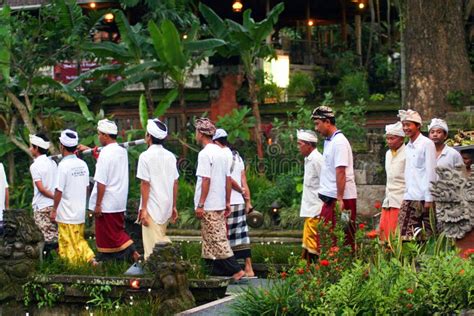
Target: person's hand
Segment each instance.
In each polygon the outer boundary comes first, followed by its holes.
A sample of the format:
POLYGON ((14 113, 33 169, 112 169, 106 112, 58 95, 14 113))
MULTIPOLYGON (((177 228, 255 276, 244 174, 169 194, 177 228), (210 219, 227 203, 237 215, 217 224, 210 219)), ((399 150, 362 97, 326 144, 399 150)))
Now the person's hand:
POLYGON ((139 220, 143 226, 147 227, 149 224, 149 217, 147 209, 141 209, 139 215, 139 220))
POLYGON ((231 215, 232 208, 231 210, 231 206, 230 204, 226 204, 226 209, 224 213, 224 217, 226 218, 229 217, 230 213, 231 215))
POLYGON ((102 207, 100 205, 96 205, 94 211, 95 218, 96 217, 101 217, 102 215, 102 207))
POLYGON ((204 215, 204 211, 203 207, 197 207, 195 210, 196 217, 199 219, 202 219, 204 215))
POLYGON ((249 200, 245 205, 245 214, 249 214, 253 208, 253 206, 249 200))
POLYGON ((87 150, 91 148, 82 144, 78 144, 77 146, 77 150, 81 152, 87 150))
POLYGON ((337 202, 336 202, 339 207, 339 211, 341 211, 341 212, 346 209, 344 203, 343 199, 337 199, 337 202))
POLYGON ((431 209, 433 205, 433 202, 425 202, 424 204, 424 208, 426 212, 429 211, 430 207, 431 209))
POLYGON ((176 207, 173 207, 171 219, 171 223, 174 224, 175 224, 179 216, 178 217, 178 212, 176 207))
POLYGON ((56 222, 57 211, 56 210, 52 210, 50 214, 50 219, 52 222, 56 222))

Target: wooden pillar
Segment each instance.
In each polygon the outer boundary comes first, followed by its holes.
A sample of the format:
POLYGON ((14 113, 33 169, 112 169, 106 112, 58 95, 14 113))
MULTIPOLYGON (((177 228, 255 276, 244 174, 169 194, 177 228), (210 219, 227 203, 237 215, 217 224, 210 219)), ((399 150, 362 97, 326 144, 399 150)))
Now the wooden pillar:
POLYGON ((361 34, 362 36, 361 27, 361 16, 362 15, 358 14, 356 15, 355 16, 355 28, 356 48, 356 54, 358 55, 359 61, 360 66, 362 66, 362 43, 361 34))
POLYGON ((344 47, 347 47, 347 22, 346 9, 346 5, 345 0, 339 0, 341 7, 341 36, 343 43, 344 47))

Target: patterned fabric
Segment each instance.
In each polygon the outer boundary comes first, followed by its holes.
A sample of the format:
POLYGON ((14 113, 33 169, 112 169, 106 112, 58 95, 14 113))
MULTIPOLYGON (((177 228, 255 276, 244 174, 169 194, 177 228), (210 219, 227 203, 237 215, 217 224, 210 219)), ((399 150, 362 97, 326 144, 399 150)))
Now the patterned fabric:
POLYGON ((55 223, 51 221, 50 217, 51 211, 52 213, 53 208, 52 206, 37 210, 33 212, 34 220, 36 224, 41 231, 44 237, 46 243, 56 243, 58 240, 58 229, 55 223))
POLYGON ((196 118, 195 125, 196 129, 201 133, 205 135, 212 136, 214 136, 216 129, 215 125, 208 119, 206 118, 198 118, 197 120, 196 118))
POLYGON ((214 211, 210 212, 204 212, 204 216, 201 220, 201 232, 203 241, 202 248, 202 258, 215 260, 216 259, 225 259, 233 257, 233 253, 228 240, 227 241, 226 219, 224 216, 224 211, 214 211))
POLYGON ((125 231, 124 212, 120 212, 118 213, 102 213, 102 216, 95 218, 95 228, 97 251, 104 253, 116 253, 122 251, 132 245, 133 241, 125 231))
POLYGON ((159 242, 162 243, 172 243, 168 236, 166 236, 166 231, 168 223, 162 224, 155 223, 153 220, 149 220, 149 225, 147 226, 142 225, 142 235, 144 251, 144 256, 145 260, 152 254, 155 244, 159 242))
POLYGON ((306 218, 304 224, 303 236, 302 243, 302 247, 312 254, 319 254, 319 253, 317 245, 317 227, 319 223, 319 218, 306 218))
MULTIPOLYGON (((399 222, 401 236, 403 240, 412 240, 415 238, 420 240, 424 240, 428 237, 433 233, 433 229, 430 222, 430 213, 434 211, 424 209, 424 201, 420 201, 404 200, 401 206, 398 219, 398 224, 399 222), (424 234, 420 233, 424 229, 424 234)), ((434 219, 435 215, 433 214, 432 218, 434 219)))
POLYGON ((230 215, 227 219, 228 231, 228 237, 231 248, 237 258, 242 257, 237 254, 237 252, 246 251, 246 253, 249 253, 250 247, 250 239, 248 233, 248 228, 246 220, 245 208, 245 204, 240 204, 236 205, 232 205, 232 211, 230 215))
POLYGON ((380 239, 383 241, 389 240, 390 236, 394 236, 398 228, 398 224, 399 210, 398 208, 383 208, 382 211, 381 215, 379 228, 380 232, 380 239))
POLYGON ((73 264, 84 262, 89 262, 93 260, 95 256, 93 252, 84 238, 84 224, 70 224, 58 223, 59 231, 59 256, 73 264))

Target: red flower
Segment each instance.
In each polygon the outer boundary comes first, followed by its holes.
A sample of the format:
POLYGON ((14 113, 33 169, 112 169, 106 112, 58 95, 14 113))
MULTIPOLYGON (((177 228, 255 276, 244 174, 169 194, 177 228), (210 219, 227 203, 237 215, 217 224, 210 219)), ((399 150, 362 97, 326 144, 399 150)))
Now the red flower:
POLYGON ((465 250, 464 250, 461 256, 464 258, 466 258, 470 257, 470 255, 474 254, 474 248, 470 248, 465 250))
POLYGON ((284 271, 280 273, 280 275, 283 280, 286 279, 287 275, 288 274, 284 271))
POLYGON ((373 230, 368 232, 367 231, 366 235, 368 238, 373 239, 377 237, 378 236, 378 232, 375 230, 373 230))
POLYGON ((340 249, 338 248, 340 247, 334 246, 330 248, 330 252, 335 253, 339 252, 340 249))
POLYGON ((459 275, 464 275, 465 271, 464 269, 463 269, 459 271, 459 275))
POLYGON ((304 269, 300 268, 299 267, 296 271, 297 274, 300 275, 304 274, 305 273, 304 269))
POLYGON ((409 303, 405 306, 409 309, 412 309, 413 308, 413 304, 409 303))
POLYGON ((406 293, 413 294, 414 290, 410 288, 406 290, 408 292, 406 293))
POLYGON ((380 209, 382 207, 382 203, 378 200, 376 202, 375 200, 374 206, 376 209, 380 209))
POLYGON ((329 266, 329 264, 330 264, 328 260, 324 259, 322 260, 320 260, 320 264, 323 266, 329 266))
POLYGON ((364 230, 365 226, 365 224, 364 223, 360 223, 359 225, 359 229, 362 230, 364 230))

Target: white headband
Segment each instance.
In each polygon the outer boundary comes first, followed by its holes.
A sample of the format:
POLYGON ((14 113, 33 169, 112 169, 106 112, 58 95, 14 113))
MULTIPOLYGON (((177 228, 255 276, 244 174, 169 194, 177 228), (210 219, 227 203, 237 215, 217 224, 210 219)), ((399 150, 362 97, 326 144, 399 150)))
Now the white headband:
POLYGON ((67 130, 62 131, 59 139, 61 144, 66 147, 73 147, 78 145, 78 142, 79 140, 77 132, 74 131, 69 129, 65 129, 67 130), (76 137, 70 137, 66 134, 72 134, 76 137))
POLYGON ((405 134, 403 130, 403 127, 401 122, 397 122, 397 123, 386 125, 385 130, 386 131, 385 134, 387 135, 391 135, 403 137, 405 136, 405 134))
POLYGON ((398 118, 399 117, 400 117, 400 121, 411 121, 417 123, 422 124, 422 120, 420 114, 413 110, 410 109, 406 110, 399 110, 398 118))
POLYGON ((304 141, 313 143, 317 143, 318 139, 316 133, 310 130, 297 130, 297 139, 304 141))
POLYGON ((220 128, 216 130, 215 134, 212 138, 212 140, 215 140, 219 138, 226 137, 228 136, 227 132, 223 129, 220 128))
POLYGON ((117 124, 116 126, 115 122, 107 119, 103 119, 98 122, 98 131, 109 135, 117 135, 118 131, 117 124))
POLYGON ((48 149, 50 146, 50 142, 43 139, 42 138, 35 135, 30 134, 29 137, 30 143, 43 149, 48 149))
POLYGON ((447 123, 443 119, 433 118, 429 126, 429 130, 431 130, 433 128, 438 128, 443 129, 447 134, 448 132, 448 127, 447 123))
POLYGON ((167 128, 165 124, 158 120, 159 119, 153 120, 149 119, 147 122, 147 133, 154 137, 158 139, 165 139, 167 136, 167 128), (155 122, 157 121, 160 122, 165 126, 165 130, 160 129, 155 122))

